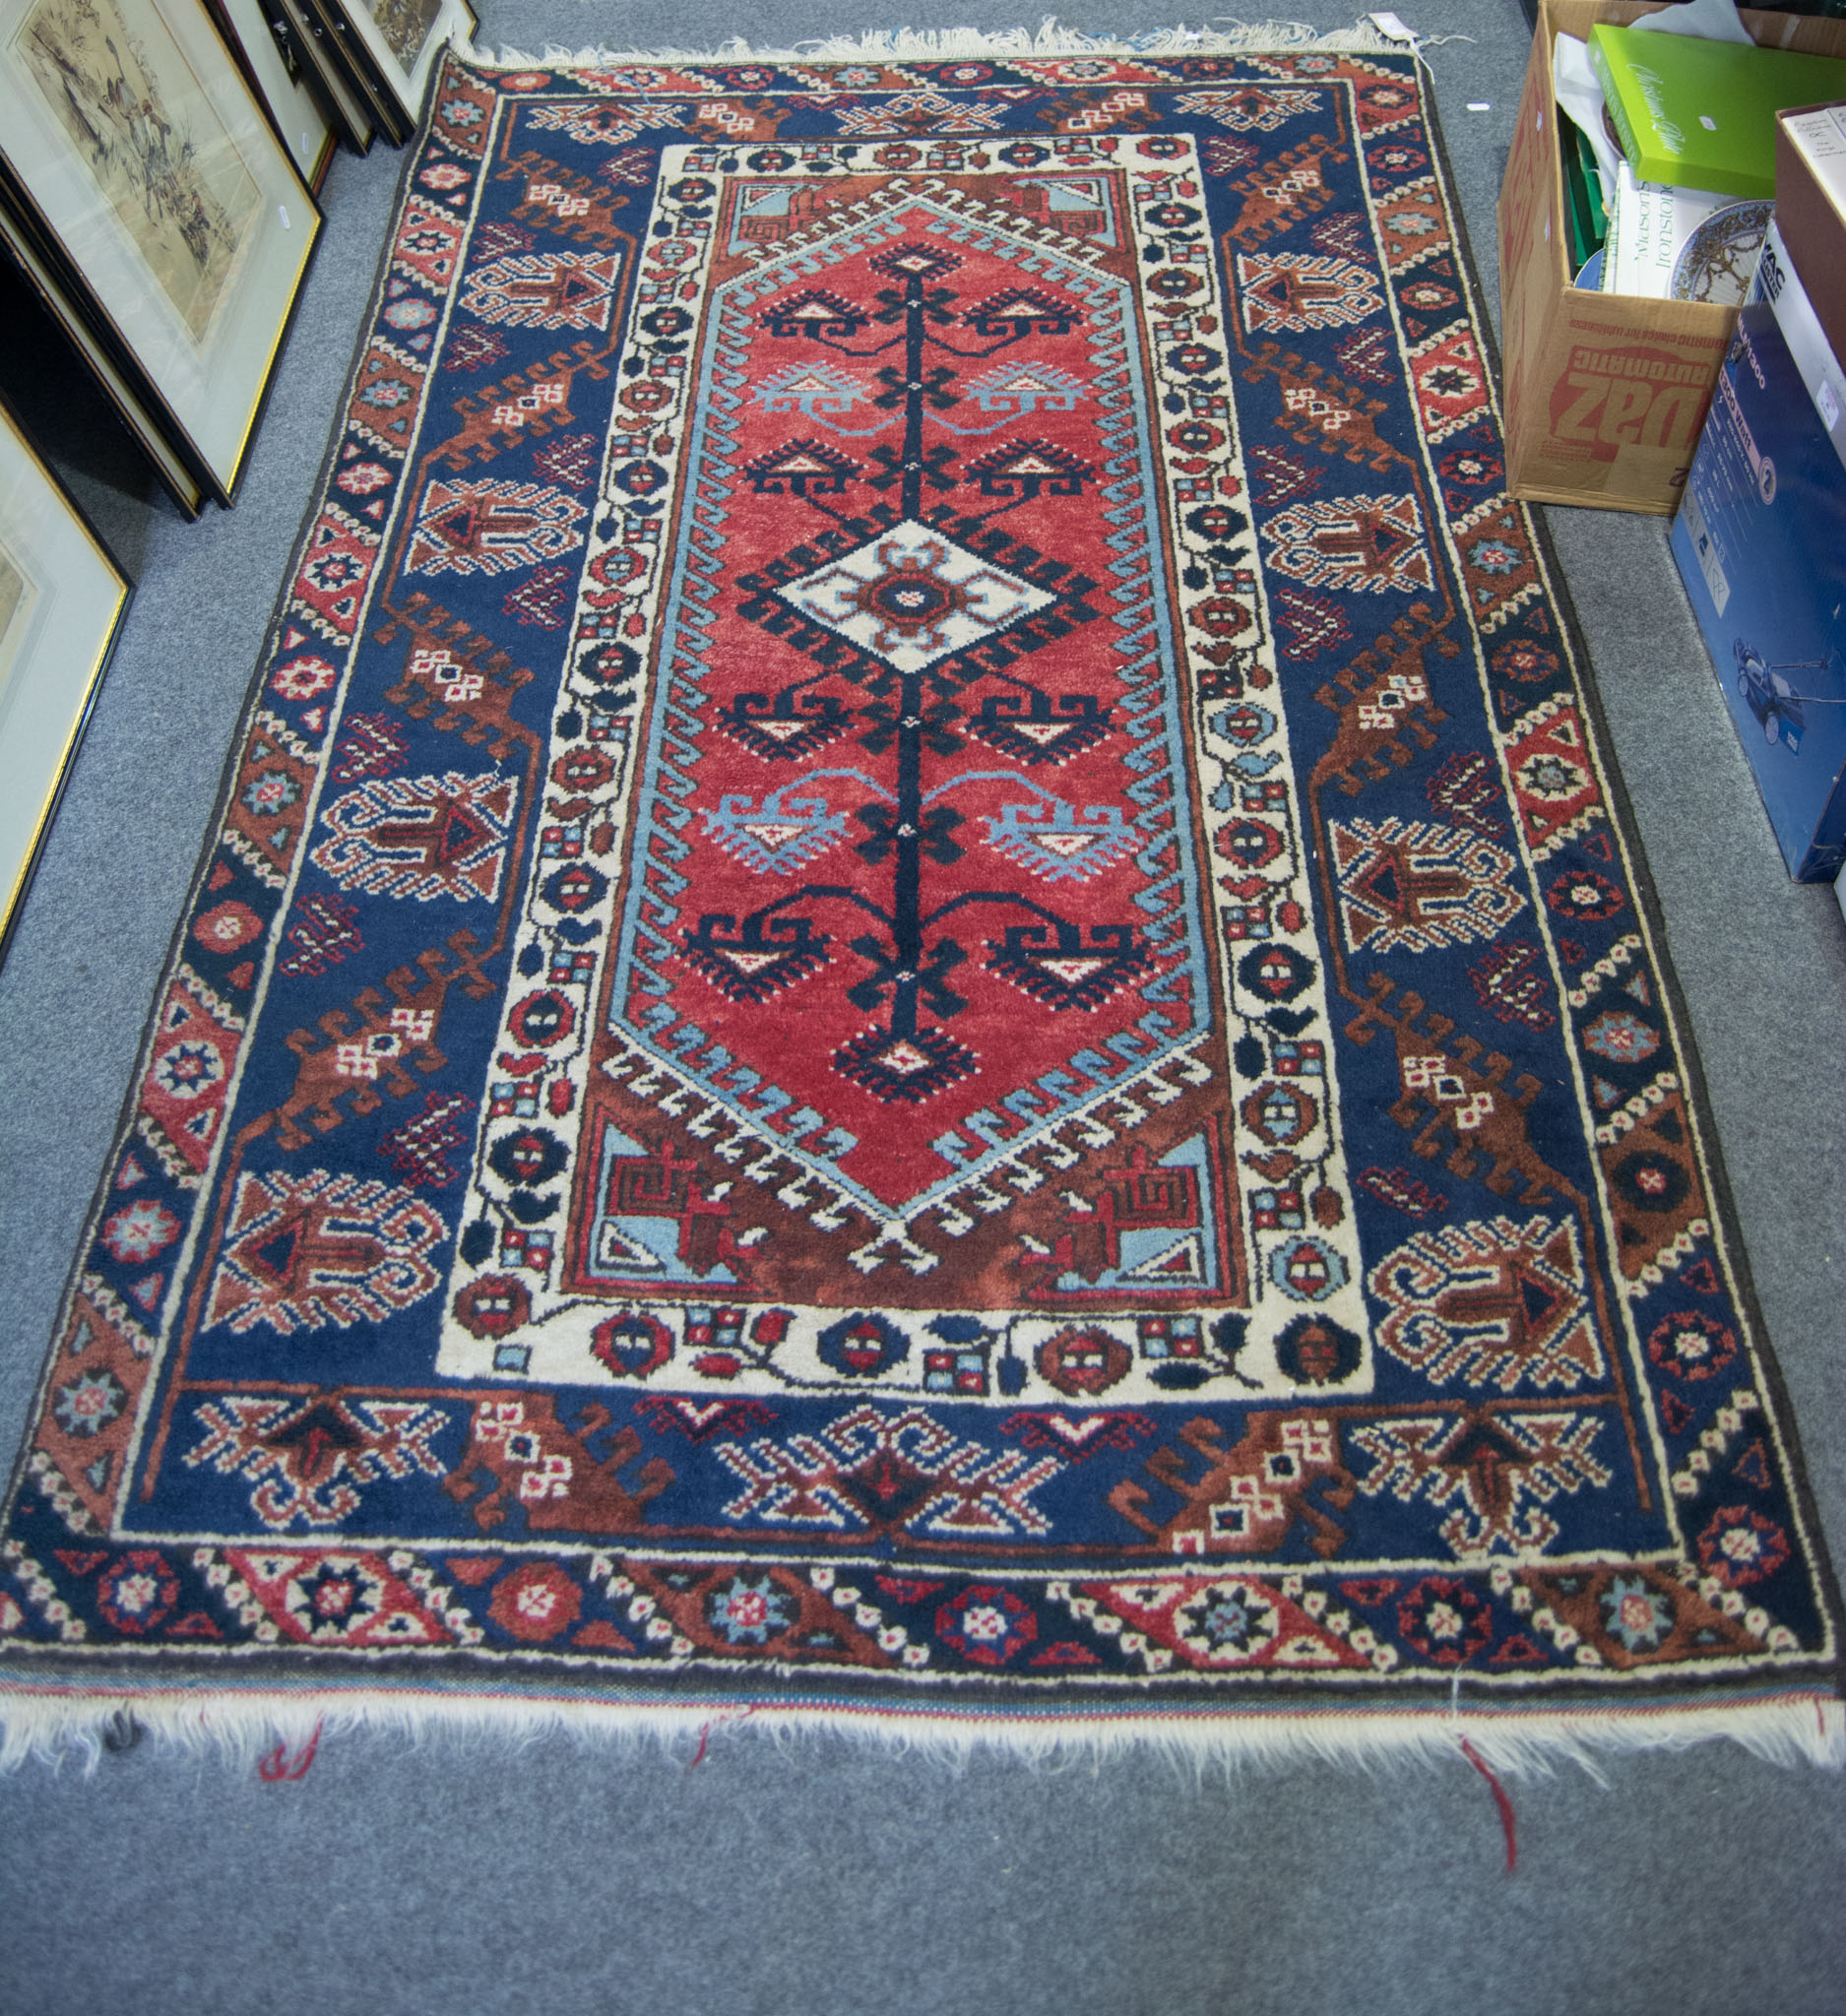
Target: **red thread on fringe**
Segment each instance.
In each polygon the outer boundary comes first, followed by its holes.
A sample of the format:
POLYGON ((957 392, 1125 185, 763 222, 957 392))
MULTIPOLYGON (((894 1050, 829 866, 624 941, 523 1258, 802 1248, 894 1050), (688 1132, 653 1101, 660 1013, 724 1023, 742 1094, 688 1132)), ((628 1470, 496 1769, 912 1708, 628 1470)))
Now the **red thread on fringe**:
POLYGON ((273 1751, 258 1761, 258 1776, 266 1783, 297 1782, 303 1778, 314 1762, 325 1718, 318 1720, 309 1737, 298 1753, 291 1758, 285 1743, 279 1742, 273 1751))
POLYGON ((737 1713, 721 1716, 701 1725, 697 1749, 686 1767, 687 1771, 697 1768, 706 1758, 710 1733, 713 1728, 730 1722, 745 1720, 756 1711, 754 1703, 737 1713))
POLYGON ((1460 1746, 1467 1759, 1487 1781, 1492 1791, 1501 1820, 1506 1850, 1505 1869, 1508 1874, 1516 1869, 1517 1855, 1515 1813, 1510 1799, 1497 1776, 1479 1754, 1465 1734, 1459 1738, 1460 1746))

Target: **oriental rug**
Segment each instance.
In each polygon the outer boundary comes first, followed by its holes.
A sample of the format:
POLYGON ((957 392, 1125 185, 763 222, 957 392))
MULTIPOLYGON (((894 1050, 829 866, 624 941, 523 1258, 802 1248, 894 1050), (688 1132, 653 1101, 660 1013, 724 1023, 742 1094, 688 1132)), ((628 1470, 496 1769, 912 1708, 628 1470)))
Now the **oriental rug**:
POLYGON ((1840 1746, 1831 1594, 1722 1215, 1682 1031, 1560 602, 1526 511, 1507 499, 1489 356, 1414 56, 1354 37, 1262 50, 587 61, 515 70, 449 58, 410 161, 366 333, 68 1303, 0 1547, 9 1716, 303 1699, 412 1713, 564 1705, 628 1724, 743 1711, 899 1729, 1364 1745, 1447 1731, 1462 1683, 1472 1729, 1621 1741, 1717 1729, 1824 1755, 1840 1746))

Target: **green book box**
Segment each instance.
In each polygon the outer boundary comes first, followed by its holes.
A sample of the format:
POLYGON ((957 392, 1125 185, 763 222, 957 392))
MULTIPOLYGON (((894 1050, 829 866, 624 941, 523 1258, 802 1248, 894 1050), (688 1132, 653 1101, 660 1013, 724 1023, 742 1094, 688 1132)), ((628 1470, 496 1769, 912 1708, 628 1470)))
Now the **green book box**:
POLYGON ((1590 52, 1620 141, 1638 179, 1751 198, 1773 198, 1775 188, 1775 114, 1780 109, 1846 98, 1846 62, 1799 52, 1659 32, 1646 33, 1599 23, 1590 34, 1590 52))

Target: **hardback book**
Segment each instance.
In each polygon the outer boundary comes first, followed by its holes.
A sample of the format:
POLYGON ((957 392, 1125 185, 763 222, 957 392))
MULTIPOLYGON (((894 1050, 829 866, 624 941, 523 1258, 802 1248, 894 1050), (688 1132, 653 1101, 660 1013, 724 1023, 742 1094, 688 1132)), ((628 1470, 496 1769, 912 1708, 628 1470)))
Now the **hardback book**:
POLYGON ((1804 159, 1837 212, 1846 219, 1846 102, 1786 111, 1781 122, 1791 144, 1804 159))
POLYGON ((1598 247, 1593 230, 1593 220, 1581 160, 1570 137, 1563 137, 1560 129, 1562 165, 1566 198, 1563 214, 1570 273, 1575 275, 1598 247))
POLYGON ((1778 229, 1809 297, 1835 350, 1846 354, 1846 104, 1785 112, 1779 120, 1776 214, 1778 229))
POLYGON ((1846 60, 1684 35, 1646 34, 1599 23, 1590 33, 1590 52, 1619 138, 1637 179, 1744 197, 1770 198, 1775 192, 1775 114, 1785 108, 1846 97, 1846 60))
POLYGON ((1638 181, 1624 160, 1619 171, 1617 203, 1609 218, 1602 291, 1672 299, 1674 276, 1683 252, 1696 231, 1728 199, 1698 190, 1638 181))

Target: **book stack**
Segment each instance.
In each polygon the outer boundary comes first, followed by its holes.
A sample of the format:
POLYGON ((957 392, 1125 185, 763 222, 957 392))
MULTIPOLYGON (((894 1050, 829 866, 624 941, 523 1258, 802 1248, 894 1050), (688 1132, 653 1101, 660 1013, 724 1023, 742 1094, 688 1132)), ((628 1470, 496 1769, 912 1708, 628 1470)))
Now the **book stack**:
POLYGON ((1776 113, 1785 108, 1846 97, 1846 62, 1815 55, 1687 35, 1656 33, 1599 24, 1590 35, 1590 57, 1605 91, 1610 119, 1637 180, 1740 198, 1773 198, 1775 191, 1776 113))
MULTIPOLYGON (((1577 282, 1610 292, 1735 306, 1743 300, 1767 227, 1776 186, 1777 114, 1786 108, 1846 97, 1846 60, 1687 33, 1655 32, 1599 23, 1589 31, 1588 66, 1601 90, 1606 124, 1620 148, 1613 186, 1602 189, 1605 218, 1601 263, 1577 282)), ((1572 191, 1573 243, 1588 249, 1594 236, 1594 209, 1572 191)), ((1575 133, 1579 159, 1586 139, 1579 124, 1575 133)))

